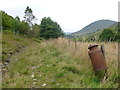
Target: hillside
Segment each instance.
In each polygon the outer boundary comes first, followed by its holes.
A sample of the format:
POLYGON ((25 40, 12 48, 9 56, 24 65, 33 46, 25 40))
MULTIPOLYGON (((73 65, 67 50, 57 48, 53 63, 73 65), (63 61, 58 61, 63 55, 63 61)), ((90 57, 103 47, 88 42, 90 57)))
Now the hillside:
POLYGON ((74 36, 79 36, 91 33, 101 30, 104 30, 102 29, 107 28, 116 23, 115 21, 107 20, 100 20, 96 21, 88 25, 79 31, 75 32, 69 35, 74 36))
POLYGON ((71 34, 71 32, 65 32, 66 35, 71 34))
MULTIPOLYGON (((91 37, 92 39, 94 36, 95 40, 99 40, 99 36, 101 35, 104 30, 104 29, 102 29, 93 33, 84 35, 84 37, 89 38, 91 37)), ((111 32, 113 32, 115 36, 113 38, 117 35, 115 34, 118 34, 118 23, 117 22, 112 25, 106 28, 105 29, 109 29, 113 31, 111 32)), ((111 36, 111 38, 112 38, 112 37, 111 36)))
POLYGON ((118 30, 118 22, 116 22, 116 23, 112 25, 109 27, 107 28, 110 28, 114 30, 118 30))
POLYGON ((29 45, 34 41, 29 38, 26 37, 28 36, 19 35, 15 35, 13 32, 9 31, 4 31, 2 35, 2 62, 5 63, 6 61, 10 61, 10 59, 9 58, 13 56, 17 53, 23 48, 29 45))
MULTIPOLYGON (((117 22, 112 25, 108 27, 106 27, 110 29, 114 32, 118 32, 118 22, 117 22)), ((98 36, 102 33, 103 29, 99 31, 97 31, 93 34, 98 36)))
POLYGON ((63 38, 46 40, 39 43, 30 39, 26 37, 16 36, 13 35, 15 34, 3 33, 3 42, 5 42, 5 44, 3 44, 3 51, 8 52, 12 51, 16 51, 17 45, 24 46, 24 47, 19 49, 19 52, 15 52, 10 58, 11 58, 11 60, 6 67, 2 69, 4 71, 2 79, 2 87, 5 88, 56 88, 117 88, 118 82, 118 66, 117 58, 118 54, 117 52, 118 50, 117 43, 92 43, 93 44, 104 44, 105 46, 106 54, 106 60, 108 68, 108 77, 107 79, 106 75, 102 81, 99 76, 95 76, 92 65, 89 58, 88 53, 88 47, 91 43, 77 42, 77 46, 76 47, 73 41, 71 41, 69 46, 68 40, 63 38), (15 48, 11 48, 13 44, 15 48), (10 46, 7 49, 6 45, 10 46))

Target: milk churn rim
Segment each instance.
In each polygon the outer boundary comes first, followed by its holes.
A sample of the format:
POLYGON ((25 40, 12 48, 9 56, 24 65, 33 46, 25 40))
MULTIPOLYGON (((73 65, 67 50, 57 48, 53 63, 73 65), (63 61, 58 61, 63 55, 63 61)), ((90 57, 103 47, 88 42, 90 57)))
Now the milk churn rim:
POLYGON ((94 47, 97 47, 99 45, 91 45, 87 48, 90 49, 94 47))

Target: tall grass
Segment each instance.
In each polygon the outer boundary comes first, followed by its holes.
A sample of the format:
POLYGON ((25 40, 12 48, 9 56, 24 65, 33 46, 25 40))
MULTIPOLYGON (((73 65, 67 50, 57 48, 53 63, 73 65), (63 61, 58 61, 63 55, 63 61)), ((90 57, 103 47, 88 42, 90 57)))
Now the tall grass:
POLYGON ((5 63, 5 60, 8 59, 13 55, 18 52, 19 52, 20 49, 31 44, 33 41, 25 36, 21 35, 15 35, 13 32, 5 30, 1 35, 2 35, 2 41, 1 39, 2 47, 2 63, 5 63))
POLYGON ((2 75, 1 71, 2 59, 2 33, 0 31, 0 90, 2 87, 2 75))
POLYGON ((75 42, 71 41, 69 45, 69 40, 64 38, 60 38, 58 39, 53 39, 47 40, 41 43, 35 42, 30 45, 21 51, 12 58, 12 60, 7 67, 7 70, 3 78, 3 84, 2 84, 4 88, 8 87, 9 88, 32 88, 30 87, 39 88, 117 88, 118 86, 118 71, 117 69, 118 63, 117 59, 118 53, 117 54, 118 48, 117 43, 113 43, 111 42, 107 43, 93 42, 77 42, 76 48, 75 46, 75 42), (91 44, 104 44, 105 46, 106 54, 105 52, 107 66, 108 68, 108 78, 101 82, 98 77, 95 76, 92 65, 90 59, 88 55, 88 46, 91 44))
MULTIPOLYGON (((77 42, 75 45, 75 41, 72 41, 72 39, 69 43, 69 40, 64 38, 58 38, 60 39, 49 40, 44 43, 44 44, 48 45, 52 45, 59 49, 59 51, 61 51, 75 59, 79 59, 79 62, 80 64, 83 63, 84 67, 83 67, 79 66, 81 68, 79 69, 84 69, 85 66, 86 68, 87 66, 87 70, 91 70, 89 69, 92 68, 90 60, 88 53, 89 50, 88 49, 89 45, 97 44, 99 45, 99 49, 100 49, 100 45, 104 45, 105 49, 105 58, 108 69, 107 72, 108 72, 107 75, 108 73, 108 78, 101 83, 100 87, 105 87, 106 83, 105 85, 106 82, 108 84, 113 83, 113 86, 117 86, 118 84, 118 43, 116 42, 77 42)), ((77 61, 72 61, 75 62, 77 61)), ((83 73, 85 72, 84 70, 83 73)))

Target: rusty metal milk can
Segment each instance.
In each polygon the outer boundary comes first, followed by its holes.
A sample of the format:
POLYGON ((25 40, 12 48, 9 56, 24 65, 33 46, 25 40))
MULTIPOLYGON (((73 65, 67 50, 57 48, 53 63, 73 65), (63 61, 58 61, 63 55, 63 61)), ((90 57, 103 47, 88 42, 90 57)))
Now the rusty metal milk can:
POLYGON ((105 61, 105 57, 103 55, 102 51, 98 49, 98 45, 91 45, 87 48, 89 49, 89 53, 88 51, 93 67, 94 71, 107 70, 106 62, 105 61))

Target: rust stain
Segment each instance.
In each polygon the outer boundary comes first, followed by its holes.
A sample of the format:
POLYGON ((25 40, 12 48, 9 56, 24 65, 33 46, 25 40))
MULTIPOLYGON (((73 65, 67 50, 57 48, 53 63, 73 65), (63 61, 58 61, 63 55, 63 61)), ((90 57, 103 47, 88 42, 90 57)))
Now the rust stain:
POLYGON ((107 70, 107 68, 106 64, 105 59, 101 50, 98 49, 98 45, 91 45, 87 48, 89 49, 89 53, 88 51, 93 67, 94 71, 107 70))

